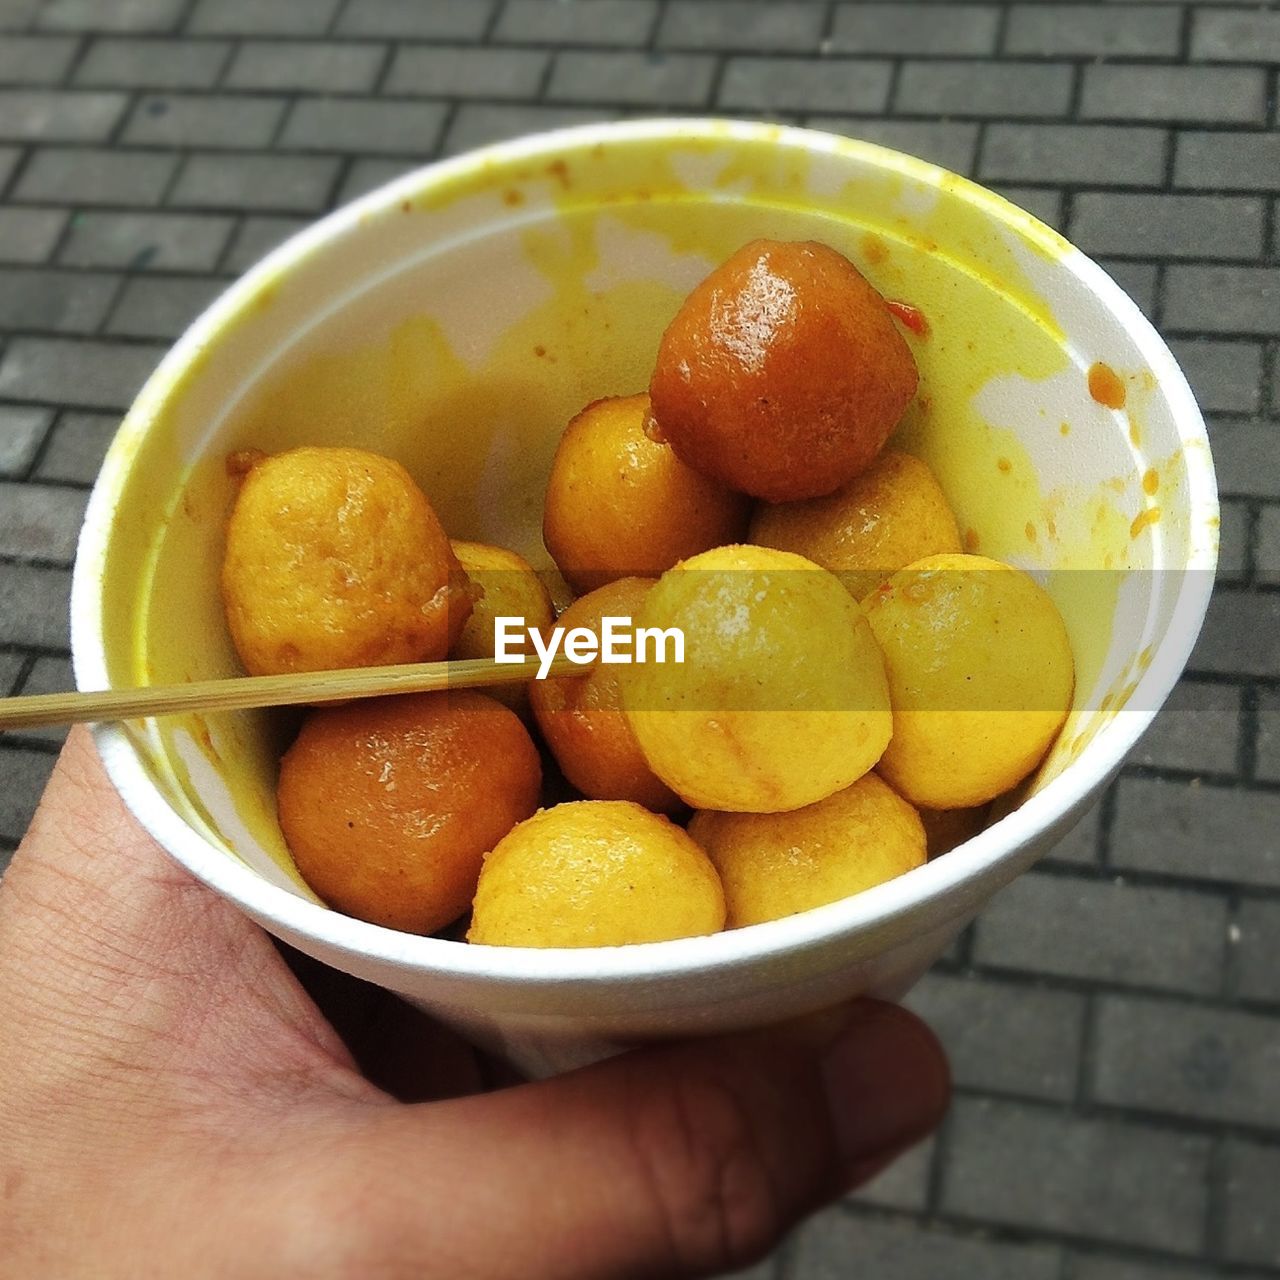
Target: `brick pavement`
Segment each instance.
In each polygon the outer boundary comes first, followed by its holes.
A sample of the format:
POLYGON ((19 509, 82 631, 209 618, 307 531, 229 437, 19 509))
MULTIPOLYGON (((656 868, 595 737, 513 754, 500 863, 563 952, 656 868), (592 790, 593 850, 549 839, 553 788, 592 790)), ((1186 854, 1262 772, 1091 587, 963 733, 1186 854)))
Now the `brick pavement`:
MULTIPOLYGON (((951 1045, 960 1096, 941 1135, 866 1191, 804 1227, 752 1280, 1194 1280, 1280 1276, 1280 460, 1279 4, 1273 3, 907 3, 693 0, 0 0, 0 690, 65 687, 69 566, 85 496, 120 412, 169 342, 222 284, 310 218, 424 160, 525 131, 635 114, 723 111, 813 124, 910 150, 989 183, 1061 228, 1103 261, 1170 338, 1210 418, 1224 496, 1221 590, 1183 688, 1102 804, 1045 864, 1005 893, 911 998, 951 1045)), ((0 863, 21 834, 54 756, 58 733, 0 741, 0 863)))

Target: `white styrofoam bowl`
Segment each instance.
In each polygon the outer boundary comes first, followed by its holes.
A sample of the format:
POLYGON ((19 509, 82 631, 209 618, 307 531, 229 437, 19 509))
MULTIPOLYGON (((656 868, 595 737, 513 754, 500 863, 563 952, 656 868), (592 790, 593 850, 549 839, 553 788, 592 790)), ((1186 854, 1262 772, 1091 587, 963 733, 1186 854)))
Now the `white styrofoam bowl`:
POLYGON ((794 917, 710 937, 618 948, 547 950, 493 948, 398 933, 327 910, 296 877, 272 817, 273 766, 283 730, 258 712, 95 727, 109 775, 136 817, 182 865, 277 936, 325 962, 399 992, 532 1071, 558 1070, 635 1040, 754 1026, 865 993, 900 996, 995 892, 1047 851, 1097 798, 1180 675, 1205 614, 1217 554, 1217 496, 1202 418, 1173 356, 1142 314, 1099 267, 1029 215, 960 177, 882 148, 809 131, 726 121, 641 121, 568 130, 505 143, 420 170, 338 211, 276 250, 210 307, 173 348, 135 402, 104 464, 82 532, 72 595, 72 644, 78 686, 88 689, 234 674, 216 583, 223 522, 232 491, 222 460, 234 448, 353 442, 397 456, 417 475, 453 536, 503 542, 547 565, 537 534, 546 469, 562 424, 588 399, 643 389, 661 331, 688 289, 737 246, 756 236, 822 239, 850 255, 882 291, 919 306, 930 332, 914 343, 923 383, 900 438, 934 465, 972 545, 1034 571, 1060 602, 1076 649, 1079 677, 1073 719, 1017 806, 958 849, 881 887, 794 917), (1085 371, 1100 360, 1117 370, 1130 391, 1123 411, 1091 399, 1085 371))

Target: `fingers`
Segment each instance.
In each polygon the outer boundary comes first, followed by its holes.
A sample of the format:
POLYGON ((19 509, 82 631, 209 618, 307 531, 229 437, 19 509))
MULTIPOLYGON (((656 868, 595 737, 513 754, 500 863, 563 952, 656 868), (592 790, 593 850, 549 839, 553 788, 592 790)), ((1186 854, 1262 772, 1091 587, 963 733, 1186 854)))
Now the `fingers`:
POLYGON ((841 1032, 818 1041, 776 1032, 632 1054, 568 1076, 483 1097, 419 1108, 383 1109, 368 1117, 356 1141, 344 1145, 342 1177, 330 1186, 335 1207, 359 1205, 361 1257, 349 1258, 357 1273, 397 1276, 432 1274, 525 1280, 706 1275, 745 1265, 768 1250, 804 1214, 863 1179, 936 1126, 948 1101, 950 1076, 933 1034, 904 1010, 865 1001, 853 1007, 841 1032))

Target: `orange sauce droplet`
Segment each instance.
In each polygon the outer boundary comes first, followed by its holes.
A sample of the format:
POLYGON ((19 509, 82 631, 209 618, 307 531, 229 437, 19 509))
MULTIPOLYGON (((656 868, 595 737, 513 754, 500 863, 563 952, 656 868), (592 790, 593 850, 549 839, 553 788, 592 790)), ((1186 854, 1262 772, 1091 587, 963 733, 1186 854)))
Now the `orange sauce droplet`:
POLYGON ((923 313, 916 307, 908 303, 895 300, 888 300, 886 304, 889 310, 902 325, 920 337, 927 337, 929 332, 929 325, 923 313))
POLYGON ((510 207, 514 207, 523 204, 524 200, 524 196, 522 192, 515 188, 508 188, 503 194, 503 200, 506 205, 510 207))
POLYGON ((1012 469, 1012 464, 1009 459, 1002 457, 997 460, 997 467, 1000 472, 1008 474, 1012 469))
POLYGON ((1144 474, 1142 481, 1142 485, 1145 492, 1149 495, 1155 495, 1159 487, 1159 476, 1156 470, 1153 468, 1147 470, 1144 474))
POLYGON ((861 246, 863 255, 870 264, 877 265, 888 259, 890 250, 882 238, 871 233, 867 233, 862 237, 861 246))
POLYGON ((1162 513, 1158 506, 1151 506, 1139 513, 1131 523, 1130 532, 1131 539, 1136 539, 1144 529, 1159 522, 1162 513))
POLYGON ((1097 362, 1090 366, 1087 376, 1088 386, 1091 397, 1097 402, 1109 408, 1117 410, 1124 407, 1126 400, 1126 389, 1124 383, 1112 368, 1105 363, 1097 362))
POLYGON ((1037 539, 1037 533, 1035 525, 1031 522, 1027 522, 1024 528, 1025 535, 1027 540, 1034 543, 1037 539))
POLYGON ((964 545, 967 551, 971 553, 977 550, 979 543, 978 533, 973 528, 969 528, 965 531, 964 538, 964 545))

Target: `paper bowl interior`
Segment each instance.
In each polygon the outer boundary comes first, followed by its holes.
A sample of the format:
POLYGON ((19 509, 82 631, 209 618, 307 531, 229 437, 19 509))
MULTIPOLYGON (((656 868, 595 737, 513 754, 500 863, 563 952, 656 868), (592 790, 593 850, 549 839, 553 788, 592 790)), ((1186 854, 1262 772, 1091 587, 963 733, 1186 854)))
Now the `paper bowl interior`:
POLYGON ((1070 816, 1108 777, 1178 676, 1202 618, 1217 551, 1217 505, 1203 424, 1173 358, 1137 309, 1097 267, 1041 223, 965 180, 889 150, 820 134, 751 124, 683 121, 599 126, 505 144, 418 172, 339 212, 287 244, 226 293, 178 344, 136 402, 111 450, 90 507, 73 588, 73 648, 80 687, 167 683, 238 674, 217 590, 224 522, 234 490, 223 461, 233 449, 355 444, 399 458, 420 482, 452 536, 501 543, 549 566, 540 538, 541 498, 553 450, 566 421, 591 399, 645 388, 661 332, 692 285, 752 237, 820 240, 847 254, 887 297, 911 302, 927 318, 928 336, 912 339, 922 386, 895 439, 933 466, 955 509, 967 547, 1037 572, 1066 618, 1079 670, 1074 714, 1019 808, 957 851, 888 885, 800 917, 710 938, 586 952, 505 950, 404 935, 348 919, 320 906, 294 872, 274 818, 273 781, 289 718, 261 713, 206 715, 98 728, 111 776, 139 817, 183 863, 270 926, 339 955, 516 984, 682 974, 792 953, 825 939, 862 952, 903 927, 922 927, 1000 876, 1000 864, 1070 816), (1090 397, 1086 371, 1097 361, 1112 367, 1127 387, 1126 408, 1112 411, 1090 397))

